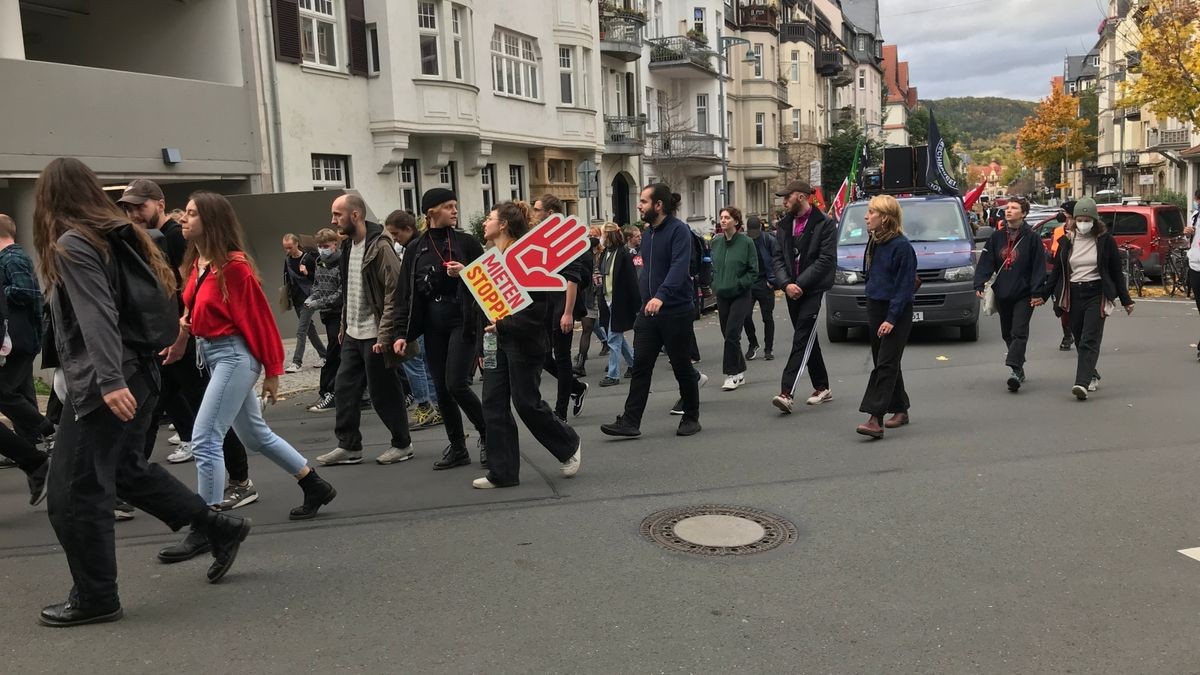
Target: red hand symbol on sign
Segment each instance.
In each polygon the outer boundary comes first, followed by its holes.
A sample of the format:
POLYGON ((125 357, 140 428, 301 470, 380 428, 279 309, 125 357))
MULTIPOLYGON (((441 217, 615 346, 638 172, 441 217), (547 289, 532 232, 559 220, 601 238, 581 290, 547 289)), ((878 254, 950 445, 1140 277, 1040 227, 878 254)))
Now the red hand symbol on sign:
POLYGON ((555 291, 565 289, 565 281, 555 273, 588 250, 587 228, 574 217, 563 218, 555 215, 537 226, 508 249, 505 256, 507 265, 518 285, 526 290, 555 291))

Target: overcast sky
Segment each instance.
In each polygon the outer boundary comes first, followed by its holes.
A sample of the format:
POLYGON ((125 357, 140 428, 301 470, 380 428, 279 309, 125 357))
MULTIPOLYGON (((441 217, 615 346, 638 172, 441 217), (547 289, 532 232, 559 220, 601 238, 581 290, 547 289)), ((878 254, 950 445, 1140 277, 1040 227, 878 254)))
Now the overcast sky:
POLYGON ((1049 93, 1049 78, 1062 73, 1064 55, 1086 54, 1098 39, 1096 30, 1107 9, 1108 0, 879 0, 881 29, 885 42, 898 45, 899 59, 909 62, 909 84, 917 86, 920 98, 927 99, 962 96, 996 96, 1038 101, 1049 93))

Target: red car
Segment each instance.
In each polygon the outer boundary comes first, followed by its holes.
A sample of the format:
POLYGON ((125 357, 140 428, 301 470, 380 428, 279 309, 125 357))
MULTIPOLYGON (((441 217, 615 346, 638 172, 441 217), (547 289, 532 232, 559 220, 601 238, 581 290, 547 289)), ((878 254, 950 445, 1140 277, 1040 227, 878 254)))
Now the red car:
POLYGON ((1107 204, 1098 206, 1100 218, 1115 237, 1118 245, 1129 243, 1141 249, 1143 267, 1147 274, 1158 277, 1161 273, 1162 263, 1170 249, 1187 243, 1183 236, 1185 217, 1177 206, 1167 204, 1107 204))

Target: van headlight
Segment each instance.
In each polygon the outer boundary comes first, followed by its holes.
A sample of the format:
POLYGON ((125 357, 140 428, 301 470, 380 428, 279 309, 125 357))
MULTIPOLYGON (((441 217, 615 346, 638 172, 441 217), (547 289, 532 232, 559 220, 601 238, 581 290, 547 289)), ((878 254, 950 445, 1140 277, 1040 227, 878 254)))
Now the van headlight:
POLYGON ((838 285, 852 285, 863 282, 863 276, 860 272, 838 269, 835 273, 835 278, 834 283, 838 285))
POLYGON ((973 266, 961 266, 945 270, 944 277, 946 281, 951 282, 972 281, 974 278, 975 270, 973 266))

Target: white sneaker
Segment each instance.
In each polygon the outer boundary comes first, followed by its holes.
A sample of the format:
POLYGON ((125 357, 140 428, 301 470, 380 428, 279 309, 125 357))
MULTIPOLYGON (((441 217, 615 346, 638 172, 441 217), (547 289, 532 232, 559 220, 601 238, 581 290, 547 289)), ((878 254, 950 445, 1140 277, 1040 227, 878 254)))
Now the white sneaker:
POLYGON ((1087 388, 1081 385, 1074 385, 1072 388, 1072 394, 1079 400, 1087 400, 1088 395, 1087 388))
POLYGON ((184 442, 179 444, 176 450, 167 456, 168 463, 177 464, 193 461, 194 457, 192 449, 192 443, 188 442, 184 442))
POLYGON ((324 367, 326 363, 326 358, 320 358, 311 366, 316 369, 320 369, 324 367))
POLYGON ((725 391, 731 391, 736 389, 745 383, 745 377, 744 373, 733 375, 726 377, 722 388, 725 391))
POLYGON ((174 423, 172 423, 168 425, 168 430, 173 431, 177 430, 174 423))
POLYGON ((328 453, 316 457, 317 461, 324 465, 358 464, 362 462, 362 451, 352 452, 339 447, 328 453))
POLYGON ((709 380, 709 377, 704 373, 700 373, 698 381, 698 388, 702 388, 709 380))
POLYGON ((299 372, 301 368, 301 364, 292 363, 285 369, 285 373, 290 374, 294 374, 299 372))
POLYGON ((576 452, 567 461, 563 463, 560 469, 562 475, 566 478, 573 478, 578 472, 581 465, 581 443, 577 448, 576 452))
POLYGON ((386 465, 402 462, 413 458, 414 454, 411 443, 407 448, 401 449, 393 447, 390 448, 376 459, 377 464, 386 465))
POLYGON ((1090 381, 1087 390, 1090 392, 1096 392, 1098 389, 1099 378, 1093 377, 1090 381))
POLYGON ((168 443, 174 445, 180 445, 182 442, 179 434, 175 432, 175 434, 168 438, 168 443))
POLYGON ((498 487, 498 486, 494 484, 485 476, 480 478, 475 479, 472 483, 473 488, 480 489, 490 489, 498 487))
POLYGON ((807 405, 817 405, 832 400, 832 394, 830 389, 825 389, 823 390, 815 390, 811 396, 806 401, 807 405))

